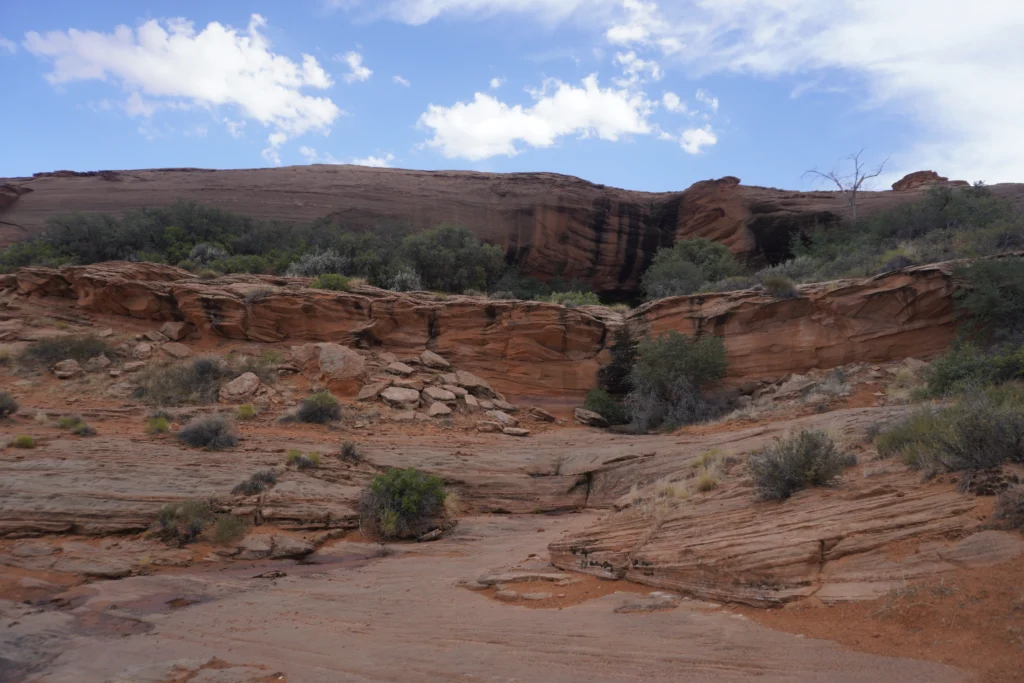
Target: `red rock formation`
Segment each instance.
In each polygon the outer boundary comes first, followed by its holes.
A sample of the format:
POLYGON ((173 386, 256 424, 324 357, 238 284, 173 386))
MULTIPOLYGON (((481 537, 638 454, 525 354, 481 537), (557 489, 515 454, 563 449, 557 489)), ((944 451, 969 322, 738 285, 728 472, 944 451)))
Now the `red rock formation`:
POLYGON ((951 181, 946 177, 941 176, 933 171, 928 170, 914 172, 909 174, 892 184, 892 189, 897 192, 904 192, 916 189, 929 187, 935 185, 947 185, 957 187, 970 185, 965 181, 959 180, 951 181))

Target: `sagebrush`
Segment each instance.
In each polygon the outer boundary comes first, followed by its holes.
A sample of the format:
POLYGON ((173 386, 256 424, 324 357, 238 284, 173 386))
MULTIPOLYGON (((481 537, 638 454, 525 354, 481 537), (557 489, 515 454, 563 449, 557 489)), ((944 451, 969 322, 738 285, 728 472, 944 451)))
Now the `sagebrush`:
POLYGON ((852 462, 849 457, 841 452, 828 434, 822 431, 805 430, 786 438, 778 438, 748 457, 748 468, 753 479, 758 496, 764 500, 784 500, 797 491, 813 486, 827 486, 852 462))
POLYGON ((375 477, 361 497, 359 507, 361 527, 366 534, 384 539, 409 538, 421 535, 443 523, 446 493, 443 480, 434 475, 423 473, 414 468, 404 469, 392 469, 375 477))

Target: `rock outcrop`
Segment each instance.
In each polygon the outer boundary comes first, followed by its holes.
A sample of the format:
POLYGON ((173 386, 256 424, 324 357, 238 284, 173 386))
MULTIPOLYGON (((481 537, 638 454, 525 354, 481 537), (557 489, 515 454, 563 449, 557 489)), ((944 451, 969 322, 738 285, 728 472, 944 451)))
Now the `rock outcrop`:
MULTIPOLYGON (((758 290, 674 297, 649 303, 624 316, 601 307, 567 308, 549 303, 454 296, 441 300, 422 294, 399 294, 362 285, 348 293, 306 289, 307 279, 243 275, 204 281, 176 267, 134 263, 107 263, 62 269, 28 268, 0 277, 0 289, 12 289, 24 295, 73 297, 84 310, 149 320, 188 322, 201 333, 257 342, 308 344, 296 360, 308 371, 316 364, 319 379, 333 389, 355 395, 365 383, 361 356, 344 347, 368 347, 416 357, 428 348, 460 369, 449 384, 461 386, 478 399, 494 398, 496 390, 517 398, 551 397, 575 401, 596 384, 596 370, 605 361, 613 330, 626 323, 637 335, 675 330, 688 334, 712 334, 724 338, 729 366, 729 383, 750 379, 776 379, 787 374, 834 367, 856 361, 877 362, 913 357, 927 359, 943 351, 954 335, 951 264, 912 267, 866 279, 802 286, 796 298, 776 299, 758 290), (269 292, 257 301, 246 301, 246 293, 258 285, 269 292)), ((146 344, 137 345, 135 356, 143 360, 146 344)))
POLYGON ((905 192, 921 188, 937 185, 946 185, 956 187, 969 186, 968 182, 961 180, 950 181, 947 177, 941 176, 934 171, 927 170, 914 172, 909 174, 892 184, 892 189, 897 192, 905 192))
MULTIPOLYGON (((639 276, 659 247, 687 237, 702 236, 726 243, 735 253, 772 263, 787 253, 791 234, 802 229, 834 225, 849 214, 847 204, 839 192, 797 192, 741 185, 734 176, 699 182, 683 192, 651 193, 619 190, 572 177, 546 173, 493 174, 472 172, 433 172, 327 165, 249 170, 160 169, 156 170, 40 173, 31 178, 0 179, 0 234, 0 246, 36 234, 50 217, 73 212, 104 212, 118 215, 126 210, 169 205, 183 198, 262 219, 304 223, 327 216, 352 228, 374 229, 382 220, 400 221, 420 230, 448 222, 469 226, 484 241, 499 245, 526 273, 546 280, 556 276, 587 280, 597 292, 636 292, 639 276)), ((861 192, 858 210, 862 216, 918 197, 927 188, 911 184, 900 192, 861 192)), ((1024 196, 1019 185, 998 185, 991 188, 997 196, 1017 198, 1024 196)))

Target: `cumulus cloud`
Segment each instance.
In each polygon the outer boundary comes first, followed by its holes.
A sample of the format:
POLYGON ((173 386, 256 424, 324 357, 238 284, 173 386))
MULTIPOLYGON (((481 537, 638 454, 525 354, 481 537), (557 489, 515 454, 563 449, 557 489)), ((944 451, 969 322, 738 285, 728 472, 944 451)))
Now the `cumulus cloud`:
POLYGON ((633 50, 625 53, 616 53, 615 62, 623 71, 623 77, 615 78, 615 83, 622 87, 630 87, 661 79, 663 75, 660 65, 656 61, 642 59, 633 50))
POLYGON ((111 33, 76 30, 26 33, 23 45, 31 54, 52 61, 52 70, 45 77, 53 86, 91 79, 115 83, 130 93, 123 107, 131 114, 145 116, 162 107, 217 109, 230 106, 241 119, 232 132, 239 132, 247 119, 271 129, 263 157, 277 164, 277 151, 286 140, 311 132, 326 132, 342 111, 330 98, 307 95, 305 89, 325 90, 333 83, 315 57, 303 53, 300 63, 272 51, 269 41, 259 32, 267 20, 255 13, 244 32, 213 21, 200 31, 185 19, 149 20, 134 29, 121 25, 111 33))
POLYGON ((711 95, 706 91, 702 89, 698 89, 695 95, 695 99, 703 104, 714 113, 717 113, 719 106, 719 102, 718 98, 711 95))
POLYGON ((12 41, 0 35, 0 55, 7 53, 8 54, 14 54, 17 50, 17 45, 12 41))
POLYGON ((363 57, 359 52, 351 51, 343 55, 336 57, 336 60, 344 63, 349 67, 349 72, 343 76, 345 82, 350 84, 358 82, 366 82, 374 72, 363 64, 363 57))
POLYGON ((495 77, 490 80, 490 89, 497 89, 501 87, 505 82, 505 78, 495 77))
POLYGON ((382 157, 378 157, 373 155, 363 158, 355 158, 350 162, 355 165, 379 168, 390 168, 395 158, 393 154, 387 153, 382 157))
POLYGON ((404 87, 410 87, 411 84, 410 81, 404 78, 400 75, 395 75, 393 78, 393 82, 404 87))
MULTIPOLYGON (((505 12, 537 15, 546 22, 555 23, 566 19, 584 9, 591 11, 604 7, 614 7, 620 0, 378 0, 374 0, 374 12, 402 22, 414 25, 425 24, 444 15, 472 17, 486 17, 505 12)), ((328 5, 347 9, 361 4, 370 6, 370 2, 361 3, 357 0, 328 0, 328 5)))
POLYGON ((450 107, 431 105, 419 120, 419 126, 434 133, 425 145, 438 149, 445 157, 480 160, 499 155, 514 156, 522 152, 521 145, 537 148, 551 147, 559 138, 570 135, 616 141, 626 136, 647 134, 653 131, 648 118, 654 106, 642 93, 621 89, 601 88, 595 75, 589 75, 577 86, 554 80, 548 82, 543 90, 533 92, 534 106, 509 105, 486 93, 476 93, 472 102, 458 102, 450 107))
POLYGON ((662 100, 664 107, 669 111, 675 113, 688 113, 689 109, 687 103, 680 98, 676 93, 670 91, 664 93, 662 100))
POLYGON ((683 131, 680 137, 680 144, 684 151, 692 155, 700 154, 707 147, 714 146, 717 142, 717 136, 712 130, 709 124, 701 128, 692 128, 683 131))

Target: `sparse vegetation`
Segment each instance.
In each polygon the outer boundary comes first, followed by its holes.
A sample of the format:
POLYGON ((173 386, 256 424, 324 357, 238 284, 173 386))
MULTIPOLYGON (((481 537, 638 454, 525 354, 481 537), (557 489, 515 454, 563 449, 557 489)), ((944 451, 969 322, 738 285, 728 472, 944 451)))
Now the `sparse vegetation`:
POLYGON ((344 441, 340 450, 339 457, 341 460, 354 463, 362 461, 362 457, 359 452, 357 444, 351 441, 344 441))
POLYGON ((245 536, 246 530, 246 524, 241 518, 227 514, 217 516, 213 531, 214 541, 220 545, 230 545, 240 540, 245 536))
POLYGON ((548 302, 562 305, 569 308, 592 305, 600 305, 600 301, 596 294, 590 291, 583 292, 577 291, 571 291, 567 292, 555 292, 549 295, 546 299, 548 302))
POLYGON ((350 288, 350 281, 347 277, 334 273, 325 273, 318 276, 309 286, 310 288, 323 290, 347 292, 350 288))
POLYGON ((248 304, 252 304, 257 303, 269 297, 274 293, 274 289, 270 287, 258 287, 247 292, 244 296, 244 301, 248 304))
POLYGON ((613 397, 607 392, 602 389, 592 389, 587 395, 584 404, 585 409, 598 413, 607 420, 609 424, 614 425, 627 424, 630 420, 629 415, 623 406, 613 397))
POLYGON ((251 404, 245 404, 238 407, 236 413, 236 418, 241 421, 248 421, 254 419, 256 416, 256 410, 251 404))
POLYGON ((62 416, 57 421, 57 426, 61 429, 69 430, 81 424, 83 420, 78 416, 62 416))
POLYGON ((341 416, 341 406, 335 397, 328 391, 321 391, 305 398, 299 406, 295 416, 298 421, 309 423, 324 424, 339 420, 341 416))
POLYGON ((169 430, 169 423, 167 418, 162 416, 157 417, 151 417, 147 419, 147 425, 146 430, 149 435, 167 433, 169 430))
POLYGON ((772 296, 778 299, 786 299, 798 297, 798 292, 792 280, 787 277, 780 275, 772 275, 762 278, 761 283, 765 290, 772 296))
POLYGON ((206 528, 214 519, 214 514, 208 502, 197 500, 191 500, 178 503, 165 505, 158 514, 157 522, 160 528, 160 535, 166 539, 184 545, 196 541, 206 528))
POLYGON ((112 350, 104 340, 92 335, 69 335, 64 336, 41 339, 30 344, 23 353, 21 359, 24 364, 31 366, 42 366, 49 367, 63 360, 71 359, 81 363, 101 354, 112 354, 112 350))
POLYGON ((274 378, 271 365, 262 360, 247 357, 225 359, 214 356, 196 358, 188 362, 149 367, 140 375, 135 396, 153 405, 168 406, 187 404, 202 404, 216 402, 221 388, 226 383, 247 372, 252 372, 265 382, 271 382, 274 378))
POLYGON ((19 405, 12 395, 5 391, 0 391, 0 419, 8 418, 18 412, 19 405))
POLYGON ((404 469, 392 469, 375 477, 363 494, 359 507, 361 526, 364 533, 384 539, 409 538, 419 536, 438 526, 438 520, 444 516, 446 494, 444 483, 439 477, 421 472, 414 468, 404 469))
POLYGON ((797 491, 813 486, 827 486, 852 463, 847 456, 840 452, 829 435, 821 431, 804 430, 794 436, 775 440, 749 456, 748 467, 753 478, 758 495, 762 500, 784 500, 797 491))
POLYGON ((88 437, 95 436, 97 433, 95 429, 87 424, 81 422, 71 428, 71 433, 77 436, 88 437))
POLYGON ((24 435, 17 435, 10 443, 11 446, 15 448, 26 449, 31 449, 35 447, 36 443, 32 436, 24 435))
POLYGON ((1011 528, 1024 531, 1024 485, 1019 485, 1000 494, 997 499, 995 514, 996 519, 1005 520, 1006 525, 1011 528))
POLYGON ((253 474, 246 480, 235 486, 232 490, 232 494, 248 496, 255 495, 264 491, 277 483, 277 476, 275 472, 271 470, 264 470, 253 474))
POLYGON ((650 266, 642 276, 641 286, 647 300, 697 293, 706 283, 718 281, 728 277, 740 275, 742 271, 740 264, 724 245, 702 238, 680 240, 673 247, 658 249, 650 266))
POLYGON ((305 454, 298 450, 288 450, 286 464, 292 466, 299 470, 319 469, 321 465, 321 457, 319 453, 313 452, 305 454))
POLYGON ((211 451, 224 449, 237 445, 238 439, 230 422, 222 416, 212 415, 197 418, 186 425, 178 432, 178 440, 193 448, 204 448, 211 451))

